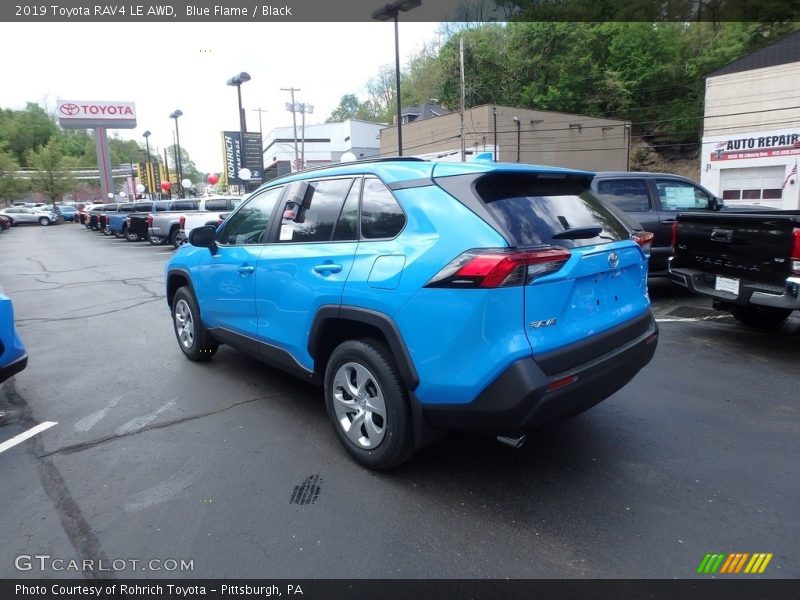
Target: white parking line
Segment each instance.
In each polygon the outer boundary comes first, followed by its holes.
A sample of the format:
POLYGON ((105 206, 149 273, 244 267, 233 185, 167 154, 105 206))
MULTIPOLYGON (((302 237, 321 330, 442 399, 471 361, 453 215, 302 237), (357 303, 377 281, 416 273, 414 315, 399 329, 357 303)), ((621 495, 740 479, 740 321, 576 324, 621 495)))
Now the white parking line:
POLYGON ((657 322, 693 322, 713 320, 717 320, 729 318, 729 315, 721 315, 717 316, 695 317, 658 317, 654 320, 657 322))
POLYGON ((57 425, 57 422, 44 422, 0 444, 0 453, 5 451, 34 436, 48 429, 53 426, 57 425))

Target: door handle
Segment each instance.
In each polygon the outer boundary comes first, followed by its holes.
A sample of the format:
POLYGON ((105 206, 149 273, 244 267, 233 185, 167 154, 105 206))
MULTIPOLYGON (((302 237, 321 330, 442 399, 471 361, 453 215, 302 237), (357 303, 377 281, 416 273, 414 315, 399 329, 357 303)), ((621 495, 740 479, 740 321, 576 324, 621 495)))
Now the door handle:
POLYGON ((342 265, 330 263, 324 263, 326 264, 318 265, 313 267, 314 272, 322 274, 327 272, 332 273, 337 273, 342 271, 342 265))
POLYGON ((665 223, 673 223, 677 220, 673 218, 674 219, 666 219, 662 222, 665 223))
POLYGON ((247 275, 252 274, 255 270, 253 266, 243 265, 245 266, 240 266, 237 270, 240 275, 243 276, 247 275))

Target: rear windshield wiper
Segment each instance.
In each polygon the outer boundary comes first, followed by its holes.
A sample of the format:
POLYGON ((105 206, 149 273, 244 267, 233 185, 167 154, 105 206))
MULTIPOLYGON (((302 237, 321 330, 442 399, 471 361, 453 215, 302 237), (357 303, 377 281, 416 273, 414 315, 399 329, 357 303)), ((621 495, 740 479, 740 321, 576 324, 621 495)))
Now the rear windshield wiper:
POLYGON ((587 239, 599 236, 599 234, 603 231, 602 227, 594 226, 592 227, 578 227, 566 230, 562 232, 553 235, 551 239, 587 239))

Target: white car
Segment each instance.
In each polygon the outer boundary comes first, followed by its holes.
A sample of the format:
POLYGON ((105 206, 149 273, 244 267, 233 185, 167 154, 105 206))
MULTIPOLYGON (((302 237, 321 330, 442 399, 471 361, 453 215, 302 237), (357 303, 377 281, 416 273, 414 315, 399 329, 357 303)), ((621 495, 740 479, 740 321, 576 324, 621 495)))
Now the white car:
POLYGON ((45 207, 28 207, 14 206, 6 209, 0 210, 0 214, 8 216, 12 221, 12 225, 23 223, 38 223, 41 225, 46 226, 58 221, 59 216, 49 208, 45 207))

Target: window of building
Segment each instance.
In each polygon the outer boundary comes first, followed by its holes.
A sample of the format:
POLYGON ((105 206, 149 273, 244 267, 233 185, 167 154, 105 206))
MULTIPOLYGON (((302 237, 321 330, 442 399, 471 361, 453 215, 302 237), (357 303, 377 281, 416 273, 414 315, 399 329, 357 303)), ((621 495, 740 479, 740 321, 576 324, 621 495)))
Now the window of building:
POLYGON ((753 200, 761 199, 761 189, 744 189, 742 195, 742 199, 753 200))
POLYGON ((782 199, 782 189, 764 189, 762 193, 762 199, 782 199))
POLYGON ((723 200, 739 200, 741 197, 741 190, 724 190, 722 193, 723 200))

